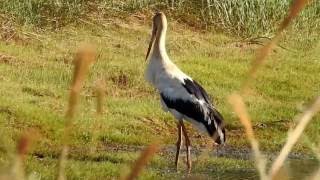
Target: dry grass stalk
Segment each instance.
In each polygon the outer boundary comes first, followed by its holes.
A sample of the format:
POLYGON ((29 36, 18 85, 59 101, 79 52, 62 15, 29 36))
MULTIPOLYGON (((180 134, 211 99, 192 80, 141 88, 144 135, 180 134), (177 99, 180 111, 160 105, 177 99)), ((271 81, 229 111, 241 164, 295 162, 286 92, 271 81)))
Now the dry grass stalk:
POLYGON ((19 141, 17 147, 18 154, 17 155, 15 158, 14 164, 12 168, 12 179, 19 180, 24 180, 25 178, 25 174, 23 164, 24 159, 29 147, 28 147, 30 143, 28 138, 26 136, 22 136, 19 141))
POLYGON ((144 150, 141 154, 139 158, 137 160, 132 168, 131 173, 124 179, 127 180, 131 180, 136 179, 146 165, 151 159, 156 152, 157 152, 159 148, 159 144, 156 142, 150 145, 146 148, 144 150))
POLYGON ((277 43, 280 38, 280 33, 278 34, 276 34, 276 36, 264 46, 260 49, 259 49, 255 58, 252 63, 251 69, 249 71, 248 76, 246 80, 243 85, 242 90, 245 91, 246 91, 250 84, 253 80, 254 79, 259 68, 261 68, 265 61, 266 61, 267 57, 270 53, 274 47, 277 43))
POLYGON ((320 178, 320 167, 312 176, 310 179, 313 180, 319 180, 320 178))
POLYGON ((259 172, 260 177, 262 180, 266 180, 267 179, 266 170, 266 161, 263 156, 259 149, 259 145, 257 140, 255 138, 254 133, 249 115, 246 109, 246 107, 243 100, 241 96, 237 94, 234 94, 229 97, 229 101, 231 105, 232 105, 235 112, 238 116, 240 121, 245 128, 245 130, 247 137, 251 144, 251 146, 253 150, 256 163, 256 166, 259 172))
POLYGON ((65 168, 66 166, 68 153, 69 149, 67 145, 64 145, 60 156, 59 163, 59 168, 58 173, 59 171, 58 178, 56 179, 60 180, 64 180, 66 179, 65 174, 65 168))
POLYGON ((279 170, 279 171, 276 175, 272 180, 289 180, 289 171, 288 167, 284 167, 279 170))
POLYGON ((106 84, 104 80, 102 79, 101 79, 96 82, 95 90, 97 98, 97 115, 100 115, 104 113, 104 108, 103 104, 105 97, 106 84))
POLYGON ((17 153, 11 172, 11 179, 17 180, 21 180, 26 179, 25 176, 24 167, 23 162, 24 162, 29 151, 31 147, 33 142, 37 140, 39 137, 39 135, 37 131, 33 130, 28 130, 28 132, 23 133, 20 138, 17 145, 17 153))
POLYGON ((289 12, 287 16, 282 22, 278 30, 279 34, 281 32, 288 27, 290 23, 299 13, 305 6, 311 2, 311 0, 294 0, 289 10, 289 12))
MULTIPOLYGON (((265 162, 261 156, 260 152, 258 148, 258 143, 255 139, 250 120, 245 108, 242 98, 238 95, 232 95, 230 98, 230 102, 238 115, 242 124, 244 125, 246 130, 247 136, 251 143, 253 150, 255 154, 257 166, 260 173, 261 179, 277 178, 278 173, 284 161, 291 150, 292 147, 298 139, 307 124, 315 112, 315 105, 313 106, 302 116, 301 121, 304 120, 304 121, 300 123, 294 131, 289 137, 286 143, 279 156, 273 164, 270 172, 269 176, 266 175, 265 170, 265 162)), ((287 16, 280 25, 276 34, 269 43, 264 46, 258 51, 256 56, 252 63, 251 69, 249 71, 248 76, 246 80, 242 85, 241 92, 244 93, 248 90, 250 83, 254 80, 257 73, 258 69, 262 67, 266 60, 268 55, 270 54, 274 47, 278 42, 281 37, 282 33, 289 25, 292 21, 299 13, 311 0, 294 0, 291 6, 287 16)))
POLYGON ((267 58, 267 57, 273 49, 279 40, 281 36, 283 31, 287 28, 292 21, 299 13, 310 1, 311 0, 294 0, 291 6, 287 16, 280 25, 276 34, 269 43, 268 43, 264 46, 258 51, 256 56, 252 63, 251 69, 249 70, 248 77, 244 83, 242 89, 242 91, 246 91, 252 81, 255 77, 258 69, 263 65, 267 58))
POLYGON ((74 118, 79 97, 79 95, 84 83, 87 72, 88 73, 90 65, 92 65, 96 60, 96 53, 95 48, 89 45, 83 45, 77 52, 75 56, 74 63, 74 67, 73 80, 72 82, 70 91, 68 108, 66 114, 66 118, 64 131, 63 138, 63 146, 62 151, 60 157, 59 163, 58 180, 62 180, 66 179, 64 171, 66 164, 68 153, 69 133, 72 132, 72 122, 74 118))
POLYGON ((74 61, 74 69, 73 80, 71 86, 69 101, 68 108, 66 115, 67 119, 72 119, 75 113, 76 106, 78 101, 78 97, 81 89, 83 86, 83 82, 84 84, 85 77, 89 69, 90 65, 94 63, 96 59, 96 52, 94 48, 90 46, 86 45, 80 48, 76 54, 74 61))
POLYGON ((319 111, 320 111, 320 97, 318 97, 311 107, 306 110, 299 119, 299 122, 295 129, 289 134, 288 133, 288 138, 278 157, 276 159, 272 165, 269 174, 269 176, 271 179, 276 176, 277 173, 282 166, 289 153, 294 145, 300 137, 307 125, 315 114, 319 111))
POLYGON ((106 86, 105 80, 101 79, 100 79, 96 81, 95 86, 95 92, 97 99, 97 108, 96 115, 97 115, 92 124, 92 136, 90 152, 92 155, 96 150, 96 146, 97 144, 95 143, 97 139, 98 134, 97 132, 100 126, 100 121, 101 117, 106 110, 104 110, 104 103, 106 86))
POLYGON ((12 178, 10 176, 3 174, 0 175, 0 180, 11 180, 12 178))

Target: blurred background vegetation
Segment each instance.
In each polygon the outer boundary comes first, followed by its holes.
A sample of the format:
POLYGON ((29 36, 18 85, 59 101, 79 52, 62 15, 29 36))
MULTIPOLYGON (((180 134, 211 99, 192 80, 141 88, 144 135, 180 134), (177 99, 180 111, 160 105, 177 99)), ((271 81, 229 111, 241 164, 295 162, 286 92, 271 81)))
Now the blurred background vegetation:
MULTIPOLYGON (((25 25, 31 25, 38 28, 58 28, 66 25, 70 23, 75 23, 80 19, 88 19, 118 17, 123 17, 137 13, 149 14, 150 11, 159 10, 165 11, 170 17, 179 21, 198 28, 225 32, 234 36, 248 37, 255 35, 261 35, 268 36, 272 34, 277 26, 286 14, 292 0, 2 0, 0 3, 0 13, 15 19, 17 23, 25 25)), ((305 34, 313 34, 320 31, 320 1, 313 1, 301 14, 292 27, 294 29, 305 34)))
MULTIPOLYGON (((227 97, 233 92, 239 90, 257 50, 272 38, 279 24, 285 16, 293 0, 45 0, 0 0, 0 172, 0 176, 10 168, 16 153, 15 148, 21 134, 30 128, 40 132, 40 140, 32 146, 25 164, 28 179, 56 179, 60 153, 62 145, 61 140, 64 128, 64 114, 68 100, 68 90, 72 75, 73 58, 75 51, 81 42, 89 42, 97 46, 98 60, 88 75, 88 81, 85 85, 74 128, 66 172, 67 179, 109 179, 126 175, 144 146, 150 144, 154 139, 161 140, 163 148, 153 159, 141 179, 176 179, 184 177, 184 171, 176 173, 173 162, 176 137, 176 125, 172 116, 162 111, 157 93, 143 79, 146 64, 145 53, 150 38, 151 20, 154 11, 160 10, 165 12, 169 20, 168 51, 175 63, 205 87, 225 117, 228 131, 228 142, 224 150, 213 149, 208 138, 199 134, 189 126, 195 154, 194 175, 204 176, 208 179, 257 179, 258 175, 254 169, 248 144, 243 128, 227 102, 227 97), (94 81, 103 78, 106 82, 106 112, 100 119, 95 116, 95 105, 94 81), (92 147, 96 148, 96 152, 92 153, 92 147)), ((272 159, 283 145, 290 129, 296 124, 295 116, 304 111, 313 98, 319 95, 320 43, 320 0, 314 0, 299 14, 272 52, 269 60, 258 75, 246 100, 254 129, 263 152, 272 159)), ((304 140, 298 143, 290 156, 303 159, 288 162, 289 176, 301 179, 316 170, 319 165, 318 161, 303 162, 311 153, 310 147, 319 146, 320 118, 319 113, 305 132, 304 140)))

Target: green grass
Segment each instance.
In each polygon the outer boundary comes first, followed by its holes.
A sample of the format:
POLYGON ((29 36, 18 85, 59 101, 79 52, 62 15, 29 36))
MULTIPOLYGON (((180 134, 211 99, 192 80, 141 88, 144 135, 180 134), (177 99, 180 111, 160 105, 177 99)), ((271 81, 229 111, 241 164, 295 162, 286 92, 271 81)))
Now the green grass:
MULTIPOLYGON (((151 29, 138 20, 127 22, 115 19, 103 27, 96 25, 80 24, 76 26, 67 26, 55 32, 48 31, 29 36, 30 28, 18 28, 17 36, 21 36, 24 42, 16 41, 0 42, 0 53, 15 57, 6 61, 0 60, 0 162, 5 170, 9 166, 19 134, 30 128, 37 129, 41 135, 39 142, 34 145, 27 161, 27 171, 37 177, 53 179, 57 172, 57 160, 60 153, 68 91, 72 73, 72 59, 77 46, 83 41, 93 43, 98 46, 99 60, 92 68, 81 98, 81 102, 72 134, 71 157, 67 167, 67 176, 71 179, 93 179, 117 177, 127 173, 142 147, 157 139, 166 147, 174 145, 176 139, 175 120, 171 115, 162 112, 157 92, 144 81, 144 71, 147 65, 144 59, 151 29), (98 130, 97 144, 99 151, 93 155, 89 155, 92 135, 92 123, 95 117, 95 99, 93 91, 94 81, 102 77, 107 80, 107 96, 105 102, 108 112, 101 119, 101 126, 98 130), (112 147, 129 148, 119 152, 112 150, 112 147)), ((278 48, 270 57, 266 65, 260 72, 246 101, 252 118, 255 131, 264 151, 273 152, 278 151, 284 142, 288 131, 294 122, 294 118, 301 110, 301 106, 306 106, 315 97, 319 95, 319 80, 318 75, 320 67, 319 56, 320 45, 317 38, 313 40, 298 38, 289 41, 289 35, 281 44, 295 51, 291 52, 278 48)), ((226 119, 228 145, 238 149, 249 148, 243 129, 227 101, 227 97, 233 92, 238 90, 245 76, 257 46, 240 42, 234 38, 210 32, 196 32, 177 22, 170 22, 169 27, 167 46, 170 57, 184 71, 202 84, 215 101, 216 105, 226 119)), ((220 172, 232 172, 241 169, 253 169, 252 161, 239 159, 208 157, 194 157, 194 160, 200 159, 195 165, 194 175, 218 177, 220 172)), ((152 162, 142 177, 146 179, 179 177, 185 173, 178 174, 173 172, 173 150, 168 153, 161 151, 152 162)), ((188 125, 194 148, 200 150, 211 144, 206 136, 199 137, 195 129, 188 125)), ((313 142, 319 139, 320 118, 318 114, 306 132, 313 142)), ((303 142, 297 144, 295 151, 311 153, 303 142)))
MULTIPOLYGON (((138 153, 132 152, 110 152, 106 153, 99 153, 92 157, 86 157, 86 159, 82 159, 78 157, 69 158, 67 170, 67 176, 71 179, 111 179, 115 177, 122 177, 129 173, 129 169, 138 156, 138 153)), ((253 168, 249 161, 245 162, 237 160, 222 158, 212 158, 203 163, 201 159, 197 160, 194 164, 196 173, 192 175, 196 177, 217 178, 222 178, 231 171, 236 175, 232 176, 237 178, 236 173, 240 177, 245 177, 240 174, 246 172, 246 170, 242 171, 238 169, 239 167, 246 168, 253 168)), ((166 163, 170 160, 166 157, 155 156, 149 164, 149 166, 145 172, 141 174, 141 179, 175 179, 187 176, 182 166, 181 171, 177 173, 173 170, 173 166, 166 163)), ((55 179, 56 175, 56 165, 58 162, 56 158, 49 157, 39 158, 30 157, 32 158, 28 158, 27 173, 36 178, 45 179, 55 179)), ((256 176, 252 171, 248 170, 248 173, 252 176, 256 176)))

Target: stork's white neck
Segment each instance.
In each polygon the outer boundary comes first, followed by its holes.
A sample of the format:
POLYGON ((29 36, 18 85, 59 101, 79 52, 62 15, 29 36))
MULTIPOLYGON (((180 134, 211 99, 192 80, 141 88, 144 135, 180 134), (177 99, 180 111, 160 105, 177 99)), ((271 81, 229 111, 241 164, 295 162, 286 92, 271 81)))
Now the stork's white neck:
POLYGON ((154 56, 161 57, 159 58, 163 60, 167 59, 167 55, 165 43, 166 36, 166 32, 167 28, 165 24, 164 24, 159 27, 156 35, 156 39, 154 43, 153 54, 154 56))

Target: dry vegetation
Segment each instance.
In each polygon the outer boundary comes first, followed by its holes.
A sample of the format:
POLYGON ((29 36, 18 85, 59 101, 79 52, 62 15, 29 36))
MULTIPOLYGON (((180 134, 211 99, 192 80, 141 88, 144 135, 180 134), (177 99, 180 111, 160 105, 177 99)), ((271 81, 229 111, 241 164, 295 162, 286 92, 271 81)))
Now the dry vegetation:
MULTIPOLYGON (((310 108, 306 109, 305 111, 298 120, 298 125, 288 134, 288 138, 279 155, 271 166, 270 171, 268 175, 266 173, 266 161, 261 154, 257 140, 254 136, 254 132, 252 126, 251 121, 248 114, 243 100, 240 95, 235 94, 235 95, 230 96, 230 102, 233 106, 236 113, 239 117, 241 122, 245 128, 247 137, 251 143, 251 146, 253 150, 256 162, 257 169, 259 170, 261 180, 275 179, 279 179, 288 178, 283 175, 279 175, 280 170, 293 147, 299 139, 303 132, 306 127, 315 114, 320 111, 320 96, 317 98, 310 108)), ((299 13, 309 2, 309 0, 294 0, 289 10, 288 14, 280 25, 276 34, 273 39, 258 51, 255 60, 253 61, 251 69, 249 71, 248 77, 241 89, 243 94, 245 94, 249 87, 249 83, 255 78, 257 70, 259 69, 281 37, 282 33, 299 13)))
MULTIPOLYGON (((22 24, 29 24, 42 28, 46 27, 57 28, 64 26, 72 22, 96 22, 107 17, 125 17, 131 14, 135 14, 140 18, 145 19, 144 14, 152 14, 152 11, 158 10, 162 10, 179 21, 197 27, 220 30, 228 34, 250 37, 253 35, 271 36, 276 30, 277 24, 284 18, 292 0, 286 0, 282 1, 274 0, 266 1, 268 0, 209 0, 203 1, 193 0, 189 1, 181 0, 123 0, 116 1, 104 0, 45 0, 5 0, 0 3, 0 12, 9 14, 22 24)), ((293 30, 307 29, 304 33, 311 34, 319 30, 319 14, 320 6, 319 1, 312 1, 308 7, 301 13, 299 18, 293 24, 293 30)))
MULTIPOLYGON (((1 155, 0 162, 8 162, 13 159, 14 163, 10 164, 11 170, 0 176, 0 180, 9 179, 25 179, 29 175, 25 171, 26 167, 25 162, 32 164, 27 167, 27 172, 31 172, 31 168, 36 168, 42 164, 32 162, 31 158, 42 156, 47 153, 53 159, 60 157, 59 163, 57 160, 52 161, 46 159, 45 165, 59 169, 57 174, 51 175, 50 179, 67 179, 67 177, 77 178, 82 177, 83 174, 76 176, 67 173, 76 172, 72 168, 90 172, 90 168, 86 169, 82 169, 74 166, 83 158, 87 161, 91 161, 96 160, 99 165, 91 164, 87 166, 99 166, 103 169, 95 168, 102 171, 107 169, 111 169, 108 175, 103 177, 111 178, 113 176, 120 177, 124 179, 133 179, 140 175, 143 168, 149 163, 153 168, 148 168, 146 174, 142 174, 142 178, 176 178, 183 175, 178 173, 174 175, 164 176, 162 171, 170 171, 170 165, 167 164, 170 159, 164 155, 168 152, 159 149, 159 144, 153 141, 160 136, 167 136, 171 134, 170 129, 173 125, 162 119, 156 119, 165 116, 163 113, 154 110, 159 107, 154 105, 157 101, 149 101, 150 98, 155 99, 147 88, 141 83, 141 79, 136 77, 141 75, 143 67, 138 67, 141 63, 126 62, 119 66, 124 70, 118 70, 119 65, 112 61, 104 63, 96 62, 96 65, 92 67, 93 72, 90 76, 89 69, 90 65, 94 62, 96 58, 102 59, 103 58, 108 59, 119 53, 125 55, 117 57, 121 60, 130 57, 140 56, 144 52, 139 52, 139 54, 131 56, 135 51, 130 51, 132 47, 126 44, 115 44, 110 51, 116 51, 111 55, 105 55, 99 58, 99 55, 107 52, 103 52, 98 48, 86 47, 78 51, 75 56, 74 65, 74 72, 72 81, 69 76, 70 73, 58 71, 63 75, 53 72, 63 66, 70 66, 71 62, 70 57, 72 54, 69 50, 61 49, 64 53, 64 57, 58 57, 58 59, 63 59, 63 63, 58 65, 54 63, 55 59, 49 59, 50 62, 46 66, 52 65, 53 70, 47 69, 47 73, 51 73, 51 77, 55 77, 63 82, 62 88, 65 87, 66 82, 71 80, 71 84, 67 109, 64 123, 59 122, 59 125, 55 125, 54 121, 64 119, 55 117, 64 108, 59 104, 54 103, 58 101, 63 101, 60 96, 64 96, 65 90, 58 93, 53 91, 60 88, 56 87, 49 91, 51 92, 46 92, 36 85, 31 86, 31 88, 24 88, 25 92, 36 96, 43 97, 48 96, 55 100, 46 105, 49 107, 42 110, 47 111, 51 109, 56 114, 43 117, 48 118, 53 122, 45 121, 55 127, 42 126, 42 124, 35 121, 30 123, 26 122, 26 127, 21 127, 30 133, 21 134, 16 147, 16 154, 11 158, 5 160, 5 157, 10 148, 9 142, 7 146, 4 139, 0 138, 0 142, 5 145, 0 147, 1 155), (84 101, 82 105, 78 103, 82 94, 88 99, 94 96, 97 97, 96 104, 95 113, 90 113, 91 108, 86 107, 91 105, 91 101, 84 101), (142 145, 153 144, 144 149, 138 158, 135 151, 139 151, 144 148, 133 149, 130 153, 125 151, 135 146, 129 146, 138 144, 142 145), (101 146, 107 151, 113 148, 117 151, 123 147, 125 153, 111 152, 109 154, 101 155, 101 146), (39 146, 35 145, 33 147, 41 147, 41 150, 32 148, 32 142, 38 139, 44 143, 39 146), (122 128, 112 127, 114 128, 116 133, 112 134, 107 134, 113 130, 106 128, 114 123, 113 125, 122 126, 122 128), (29 131, 28 126, 40 126, 39 132, 29 131), (108 68, 116 70, 108 70, 109 74, 103 77, 98 73, 108 68), (123 124, 117 123, 118 119, 130 119, 123 124), (79 150, 86 146, 80 143, 89 144, 89 150, 79 150), (118 167, 114 168, 114 164, 120 164, 124 162, 124 167, 118 167), (158 150, 160 154, 160 156, 165 156, 162 160, 159 156, 154 155, 158 150), (110 164, 100 164, 100 161, 104 161, 113 162, 110 164), (58 133, 54 132, 58 129, 63 129, 63 133, 58 133), (118 172, 116 173, 111 171, 120 171, 125 168, 124 174, 118 172), (88 81, 86 83, 85 78, 87 73, 89 73, 88 81), (136 126, 151 126, 140 129, 136 126), (74 141, 78 138, 83 138, 83 141, 74 141), (95 84, 93 89, 90 84, 95 81, 95 84), (77 107, 85 112, 77 112, 77 107), (129 171, 128 164, 132 165, 131 171, 129 171), (126 51, 127 50, 132 54, 127 56, 126 51), (86 122, 86 118, 90 119, 90 123, 86 122), (114 88, 121 88, 116 92, 114 88), (31 151, 29 159, 27 153, 31 151), (51 147, 45 148, 49 143, 51 147), (137 93, 140 97, 134 97, 137 93), (135 120, 135 124, 129 122, 135 120), (118 129, 125 132, 117 132, 118 129), (126 49, 121 52, 120 48, 126 49), (154 156, 156 160, 151 161, 154 156), (103 105, 108 103, 108 107, 103 105), (84 114, 88 113, 88 116, 84 116, 84 114), (86 123, 82 126, 78 124, 86 123), (156 128, 156 132, 151 129, 156 128), (138 136, 137 133, 143 133, 138 136), (155 136, 154 133, 160 133, 155 136), (51 164, 60 164, 58 166, 51 164), (106 126, 102 129, 103 124, 106 126), (139 106, 133 108, 131 106, 139 106), (39 123, 34 125, 31 123, 39 123), (62 134, 62 138, 58 136, 62 134), (116 106, 120 107, 117 110, 116 106), (110 121, 109 124, 105 121, 110 121), (83 128, 79 130, 76 128, 83 128), (90 130, 85 131, 86 128, 90 130), (169 166, 169 170, 166 167, 169 166), (62 151, 60 151, 62 146, 62 151)), ((167 9, 168 13, 171 13, 174 18, 200 9, 200 14, 192 14, 188 16, 196 19, 200 19, 205 23, 200 26, 208 26, 214 24, 221 27, 229 33, 236 33, 239 35, 250 35, 262 32, 268 33, 276 32, 275 36, 263 46, 260 48, 250 48, 250 52, 256 50, 256 54, 247 74, 241 72, 242 79, 235 81, 237 85, 231 89, 239 91, 229 97, 229 101, 245 129, 246 135, 251 145, 255 159, 256 166, 259 172, 260 178, 264 180, 269 179, 275 179, 284 178, 285 175, 279 173, 281 168, 292 149, 299 139, 307 125, 315 114, 320 110, 320 97, 316 98, 314 102, 309 108, 305 108, 302 114, 296 118, 297 125, 291 127, 292 129, 288 134, 288 139, 283 144, 283 139, 279 141, 275 140, 277 145, 285 144, 280 152, 279 156, 274 160, 268 172, 266 165, 267 160, 263 152, 261 152, 261 145, 265 148, 267 139, 258 139, 265 136, 260 134, 263 130, 257 132, 254 118, 259 118, 259 111, 258 109, 252 119, 249 115, 249 111, 255 107, 248 108, 246 104, 250 104, 253 93, 255 95, 257 90, 253 86, 254 82, 259 82, 259 70, 266 71, 263 65, 268 64, 266 61, 268 56, 277 49, 276 45, 280 42, 285 31, 303 8, 309 3, 314 5, 308 8, 299 18, 304 20, 297 20, 293 27, 298 28, 305 25, 303 22, 310 12, 314 11, 318 12, 320 6, 314 2, 309 2, 306 0, 294 0, 288 14, 279 26, 278 30, 273 29, 273 24, 283 17, 284 14, 274 15, 273 19, 268 18, 264 19, 269 22, 259 22, 263 24, 261 30, 253 26, 254 22, 245 22, 246 18, 252 20, 254 15, 265 16, 257 13, 257 9, 251 11, 253 5, 248 5, 245 0, 243 4, 239 1, 230 2, 224 1, 206 1, 206 3, 198 4, 192 1, 189 4, 184 1, 165 1, 157 3, 152 1, 130 1, 128 4, 121 1, 117 3, 106 1, 83 1, 79 0, 71 1, 57 1, 36 1, 30 0, 29 3, 33 4, 33 8, 29 9, 24 5, 24 1, 14 0, 16 1, 5 1, 0 3, 3 13, 7 14, 10 12, 13 18, 18 19, 21 23, 26 24, 30 23, 36 26, 48 25, 53 23, 55 27, 65 26, 76 16, 85 19, 91 19, 92 15, 86 15, 87 9, 98 9, 113 13, 126 10, 131 12, 142 11, 153 7, 167 9), (232 11, 227 10, 235 7, 239 6, 243 7, 232 11), (217 22, 213 17, 219 17, 217 22), (190 10, 190 6, 195 8, 190 10), (64 15, 66 19, 61 19, 64 15)), ((16 110, 11 110, 12 104, 4 97, 0 107, 0 114, 9 114, 7 116, 1 115, 0 118, 6 119, 15 118, 15 124, 21 116, 29 116, 34 119, 37 119, 40 112, 36 112, 33 114, 28 114, 29 103, 20 102, 19 98, 16 99, 17 103, 21 103, 20 108, 22 107, 22 115, 16 115, 16 110), (9 103, 7 110, 3 104, 9 103)), ((25 61, 22 53, 17 57, 0 53, 0 57, 1 69, 8 73, 8 63, 13 67, 18 66, 25 61)), ((229 124, 230 134, 229 143, 238 148, 242 148, 246 145, 246 141, 239 140, 240 145, 232 138, 238 138, 238 126, 230 120, 232 116, 226 112, 227 124, 229 124), (236 126, 237 132, 233 132, 236 126)), ((27 31, 22 30, 19 32, 11 33, 11 37, 20 36, 25 38, 16 38, 23 41, 28 38, 37 39, 30 42, 40 41, 39 46, 49 42, 55 42, 55 39, 48 39, 44 41, 40 34, 26 33, 27 31)), ((196 164, 201 168, 195 170, 204 171, 208 166, 212 165, 212 157, 208 157, 204 155, 199 158, 196 164)), ((241 161, 235 161, 217 158, 216 161, 220 160, 223 164, 214 164, 216 167, 220 165, 224 168, 237 167, 233 164, 239 164, 243 163, 243 167, 248 166, 241 161)), ((0 90, 2 91, 7 87, 13 87, 18 86, 9 80, 1 73, 0 79, 8 83, 0 90)), ((217 51, 213 52, 209 48, 203 53, 207 53, 209 57, 213 56, 216 58, 226 58, 217 51)), ((211 59, 208 61, 201 61, 192 65, 183 67, 189 70, 195 67, 203 66, 207 62, 211 61, 211 59)), ((315 19, 312 23, 308 21, 304 22, 311 26, 307 28, 313 35, 315 25, 319 19, 315 19)), ((277 12, 283 12, 271 8, 282 8, 287 7, 288 3, 278 7, 274 5, 268 5, 268 11, 277 12)), ((31 62, 30 66, 31 70, 41 69, 43 65, 36 62, 31 62)), ((228 107, 221 102, 225 100, 221 98, 217 102, 223 106, 223 112, 229 111, 228 107)), ((183 52, 182 48, 178 48, 179 44, 169 44, 172 49, 183 52)), ((311 176, 312 179, 320 179, 320 169, 311 176)), ((88 26, 96 26, 97 21, 85 21, 88 26)), ((319 157, 319 148, 313 145, 313 151, 319 157)), ((121 32, 121 28, 109 32, 115 32, 120 30, 117 35, 124 35, 128 32, 121 32)), ((114 36, 108 34, 106 35, 93 28, 99 36, 114 36)), ((36 75, 31 74, 29 78, 35 77, 41 79, 41 73, 36 75)), ((7 36, 5 44, 0 46, 11 46, 7 36)), ((206 79, 202 79, 205 85, 210 85, 208 82, 211 78, 206 79)), ((217 90, 209 87, 209 91, 216 91, 221 92, 225 89, 217 90)), ((88 177, 95 177, 99 175, 94 173, 90 175, 84 174, 88 177)), ((19 44, 13 49, 26 48, 19 44)), ((278 133, 278 130, 273 131, 267 132, 273 135, 278 133)), ((27 56, 36 56, 36 51, 32 52, 27 56)), ((290 118, 295 111, 289 110, 290 115, 286 118, 290 118)), ((310 134, 317 137, 318 129, 316 127, 315 133, 310 134)), ((165 138, 162 139, 164 144, 168 141, 173 141, 165 138)), ((185 41, 191 44, 197 43, 197 39, 191 42, 185 41)), ((4 132, 8 134, 6 128, 1 126, 4 132)), ((18 75, 13 75, 9 78, 15 79, 18 75)), ((311 143, 318 138, 310 138, 311 143)), ((221 69, 230 68, 227 64, 221 69)), ((221 81, 220 86, 228 85, 221 81)), ((184 28, 177 30, 178 35, 184 28)), ((179 58, 186 63, 185 57, 179 58)), ((239 65, 241 71, 246 69, 239 65)), ((9 138, 7 135, 3 138, 14 139, 16 138, 9 138)), ((203 75, 212 75, 209 73, 203 73, 203 75)), ((241 52, 243 48, 243 44, 241 44, 241 52)), ((230 82, 234 77, 230 76, 230 82)), ((194 134, 194 138, 200 135, 194 134)), ((262 8, 258 10, 265 12, 262 8)), ((230 94, 226 93, 223 95, 227 96, 230 94)), ((220 65, 215 64, 214 68, 220 65)), ((130 31, 124 27, 125 31, 130 31)), ((215 76, 219 77, 219 72, 215 76)), ((291 104, 286 104, 283 106, 288 106, 291 104)), ((226 38, 222 35, 221 39, 226 38)), ((237 59, 235 62, 242 61, 237 59)), ((287 115, 285 111, 283 116, 287 115)), ((13 126, 19 126, 18 123, 13 126)), ((82 163, 78 166, 84 166, 82 163)), ((140 48, 139 45, 135 50, 140 48)), ((242 130, 240 133, 245 134, 242 130)), ((214 173, 219 172, 217 169, 214 173)), ((292 57, 298 56, 294 54, 292 57)), ((4 95, 9 96, 5 92, 4 95)), ((208 176, 211 177, 209 171, 208 176)), ((71 34, 72 31, 67 31, 71 34)), ((88 39, 92 38, 89 35, 88 39)), ((191 72, 195 74, 198 72, 191 72)), ((309 99, 306 101, 310 101, 310 95, 309 99)), ((310 17, 312 20, 314 17, 310 17)), ((142 31, 145 32, 144 28, 142 31)), ((200 137, 198 140, 201 141, 200 137)), ((201 37, 206 40, 209 40, 201 37)), ((272 63, 276 64, 277 62, 272 63)), ((202 140, 206 141, 207 139, 202 140)))

